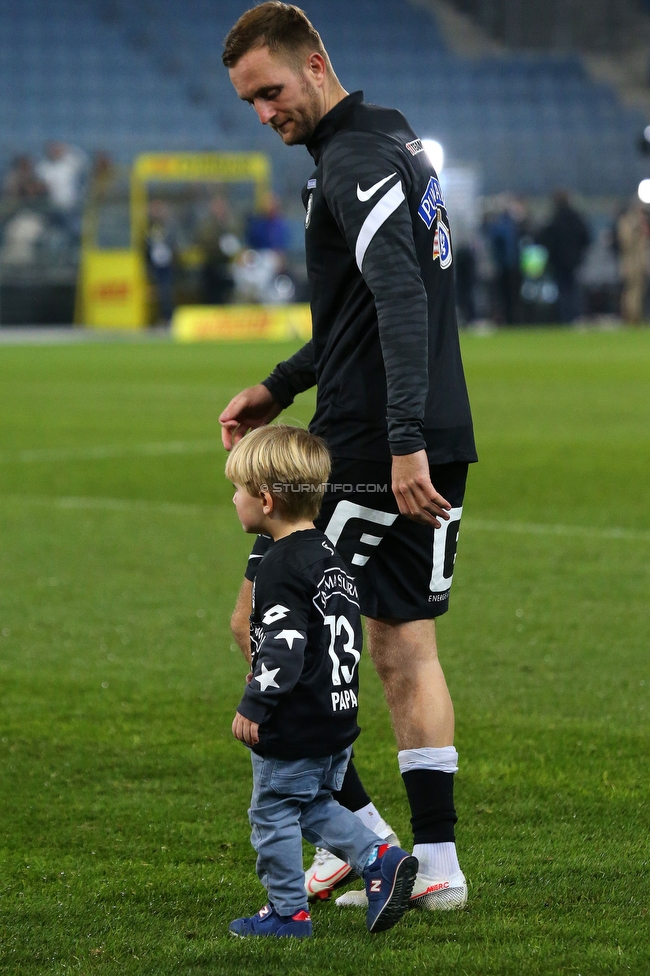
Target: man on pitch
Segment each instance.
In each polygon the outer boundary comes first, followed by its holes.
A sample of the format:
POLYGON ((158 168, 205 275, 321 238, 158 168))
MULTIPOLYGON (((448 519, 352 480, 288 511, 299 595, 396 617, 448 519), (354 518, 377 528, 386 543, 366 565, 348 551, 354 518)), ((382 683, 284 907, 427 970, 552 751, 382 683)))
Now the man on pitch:
MULTIPOLYGON (((237 94, 289 145, 305 144, 317 167, 304 188, 306 255, 313 325, 313 339, 261 383, 238 394, 220 415, 224 444, 228 449, 249 430, 270 422, 304 390, 317 385, 317 407, 309 429, 324 438, 333 456, 333 468, 318 524, 354 570, 367 623, 369 652, 383 683, 398 744, 398 760, 411 808, 415 855, 421 863, 411 902, 418 908, 459 909, 467 902, 467 886, 455 853, 453 779, 457 766, 453 707, 436 649, 435 617, 447 611, 468 464, 476 460, 469 403, 462 368, 456 323, 450 229, 440 185, 419 139, 399 112, 366 104, 362 92, 346 93, 336 76, 319 35, 299 8, 272 0, 243 13, 226 38, 223 60, 237 94)), ((382 837, 391 834, 350 764, 339 799, 382 837)), ((233 616, 233 632, 246 654, 254 566, 272 540, 258 537, 233 616)), ((350 867, 321 851, 305 879, 309 894, 325 896, 348 875, 350 867)))

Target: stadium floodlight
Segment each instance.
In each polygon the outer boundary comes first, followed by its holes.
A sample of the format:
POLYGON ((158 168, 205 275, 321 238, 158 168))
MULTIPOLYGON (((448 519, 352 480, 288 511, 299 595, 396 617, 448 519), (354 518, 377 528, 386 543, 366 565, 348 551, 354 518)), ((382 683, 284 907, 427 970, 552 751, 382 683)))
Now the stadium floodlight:
POLYGON ((642 203, 646 204, 650 204, 650 179, 645 179, 640 182, 638 189, 638 196, 642 203))
POLYGON ((422 144, 427 155, 431 163, 438 174, 442 171, 444 160, 444 151, 442 146, 437 140, 431 139, 422 139, 422 144))

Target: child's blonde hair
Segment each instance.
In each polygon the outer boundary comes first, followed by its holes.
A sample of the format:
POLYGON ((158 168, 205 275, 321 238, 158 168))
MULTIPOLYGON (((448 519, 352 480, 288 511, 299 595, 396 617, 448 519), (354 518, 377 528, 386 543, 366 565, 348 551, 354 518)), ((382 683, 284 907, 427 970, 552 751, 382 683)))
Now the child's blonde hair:
POLYGON ((268 490, 277 502, 279 513, 290 521, 296 521, 302 518, 315 518, 319 511, 331 465, 330 453, 322 439, 301 428, 279 424, 257 428, 246 435, 232 450, 226 463, 225 472, 227 478, 254 496, 259 496, 262 490, 268 490))

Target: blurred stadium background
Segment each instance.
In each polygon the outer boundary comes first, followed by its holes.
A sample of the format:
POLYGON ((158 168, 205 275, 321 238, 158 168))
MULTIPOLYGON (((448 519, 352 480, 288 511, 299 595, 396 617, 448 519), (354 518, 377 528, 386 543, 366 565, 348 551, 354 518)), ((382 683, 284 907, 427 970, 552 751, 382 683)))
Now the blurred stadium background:
MULTIPOLYGON (((216 419, 228 400, 294 351, 306 322, 301 185, 312 169, 305 149, 288 149, 237 100, 220 61, 223 37, 248 0, 0 0, 0 973, 15 976, 121 973, 125 976, 266 976, 451 973, 456 976, 650 973, 647 774, 640 759, 647 750, 650 680, 647 633, 650 453, 650 329, 618 328, 625 285, 645 314, 649 233, 638 187, 650 173, 643 132, 650 119, 650 13, 640 0, 312 0, 306 3, 346 88, 400 108, 444 157, 441 176, 452 216, 463 352, 482 462, 472 470, 451 614, 440 620, 440 643, 458 714, 460 843, 472 897, 467 913, 411 913, 387 943, 361 933, 361 918, 324 902, 314 908, 318 938, 297 946, 242 945, 226 931, 229 920, 262 904, 248 836, 249 763, 229 728, 247 670, 227 627, 251 543, 235 519, 216 419), (552 262, 555 193, 568 193, 578 257, 577 328, 493 328, 559 321, 557 269, 552 262), (176 331, 195 309, 207 332, 254 337, 292 335, 290 342, 171 343, 166 326, 132 333, 137 341, 68 341, 127 336, 69 325, 155 326, 173 316, 176 331)), ((410 827, 380 680, 364 654, 359 766, 383 813, 406 842, 410 827)), ((314 390, 292 404, 287 419, 305 424, 314 410, 314 390)))
MULTIPOLYGON (((248 0, 0 0, 0 165, 3 189, 0 210, 0 320, 1 326, 66 323, 133 326, 168 322, 175 306, 245 303, 281 304, 305 301, 300 187, 312 167, 304 149, 288 150, 237 100, 221 62, 222 39, 248 0), (142 217, 134 220, 131 175, 138 156, 189 152, 195 165, 174 183, 150 180, 142 217), (270 164, 270 178, 223 183, 218 165, 199 179, 201 153, 264 153, 270 164), (130 251, 138 266, 99 283, 100 311, 84 300, 84 251, 130 251), (125 306, 125 289, 141 288, 140 312, 125 306)), ((356 0, 308 0, 303 5, 319 29, 345 88, 364 90, 367 100, 401 108, 421 137, 436 141, 444 152, 442 175, 454 223, 461 322, 470 325, 549 322, 587 318, 615 322, 620 318, 628 244, 632 251, 634 287, 643 291, 642 313, 622 310, 628 319, 645 318, 647 226, 641 206, 629 208, 650 168, 644 131, 650 119, 650 3, 643 0, 356 0), (577 300, 563 310, 553 259, 553 194, 561 188, 585 223, 590 245, 577 251, 577 300), (629 221, 621 231, 620 216, 627 208, 629 221)))

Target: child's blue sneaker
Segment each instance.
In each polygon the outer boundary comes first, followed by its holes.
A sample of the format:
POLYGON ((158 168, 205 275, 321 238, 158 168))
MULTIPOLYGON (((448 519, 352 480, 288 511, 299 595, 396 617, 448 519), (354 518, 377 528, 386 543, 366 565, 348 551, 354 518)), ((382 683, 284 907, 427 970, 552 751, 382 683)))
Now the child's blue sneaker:
POLYGON ((409 906, 409 900, 416 878, 419 864, 418 859, 397 846, 389 846, 384 844, 379 847, 377 859, 364 870, 363 874, 369 906, 366 917, 367 928, 371 932, 385 931, 395 925, 406 911, 409 906))
POLYGON ((312 936, 312 924, 309 912, 302 910, 291 916, 280 916, 271 904, 264 906, 255 916, 236 919, 229 924, 229 931, 239 937, 255 936, 264 937, 284 937, 304 938, 312 936))

